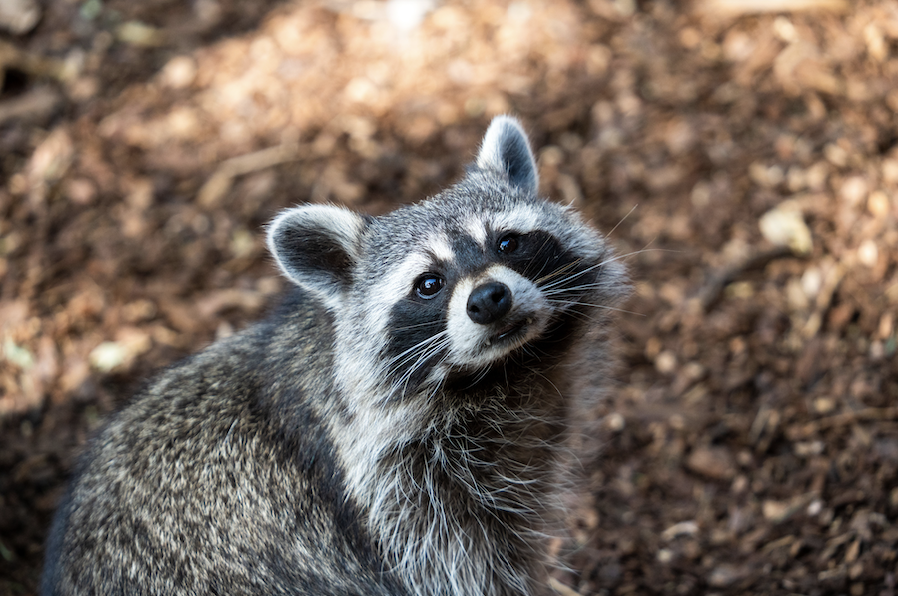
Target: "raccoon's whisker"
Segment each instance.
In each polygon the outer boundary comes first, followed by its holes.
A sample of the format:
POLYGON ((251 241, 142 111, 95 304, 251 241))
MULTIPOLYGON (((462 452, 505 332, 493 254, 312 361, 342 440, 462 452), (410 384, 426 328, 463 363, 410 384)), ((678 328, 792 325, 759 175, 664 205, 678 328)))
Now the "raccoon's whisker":
MULTIPOLYGON (((526 345, 527 353, 534 357, 538 358, 541 356, 549 356, 549 353, 545 350, 531 344, 526 345)), ((575 315, 579 315, 581 313, 574 313, 575 315)))
MULTIPOLYGON (((529 277, 532 270, 531 266, 538 263, 535 261, 530 261, 524 269, 523 274, 524 276, 529 277)), ((545 237, 542 244, 536 252, 538 253, 548 246, 551 241, 552 241, 550 237, 545 237)))
POLYGON ((522 353, 532 357, 536 357, 536 351, 529 345, 526 344, 520 348, 522 353))
MULTIPOLYGON (((409 382, 414 373, 418 371, 421 365, 426 362, 444 348, 449 346, 451 341, 442 333, 428 338, 427 342, 435 342, 434 345, 425 348, 414 363, 408 369, 397 381, 395 386, 402 389, 407 392, 409 382)), ((404 364, 409 361, 415 356, 414 355, 404 360, 400 365, 404 364)))
MULTIPOLYGON (((436 382, 430 389, 427 398, 429 402, 434 402, 442 389, 445 382, 445 375, 441 375, 436 382)), ((448 360, 448 353, 445 353, 436 364, 434 368, 442 366, 448 360)))
POLYGON ((590 272, 597 267, 592 267, 581 272, 558 279, 549 284, 539 287, 544 292, 556 292, 575 291, 579 289, 586 289, 602 287, 606 287, 609 285, 608 280, 602 279, 598 279, 574 281, 579 276, 590 272), (564 283, 575 283, 578 285, 565 286, 564 283))
MULTIPOLYGON (((569 276, 558 279, 552 283, 540 286, 544 291, 555 287, 563 283, 574 279, 585 274, 600 268, 608 264, 646 252, 660 251, 673 252, 666 249, 646 248, 615 256, 600 262, 581 271, 574 273, 569 276)), ((567 266, 565 266, 548 275, 542 279, 552 278, 556 273, 561 274, 567 266)))
POLYGON ((602 320, 600 316, 593 311, 593 314, 580 312, 576 311, 570 311, 571 316, 573 316, 578 320, 586 324, 591 324, 597 321, 602 320))
POLYGON ((609 238, 614 232, 638 207, 638 202, 631 209, 605 236, 605 238, 609 238))
POLYGON ((549 302, 556 304, 560 304, 568 306, 583 306, 602 309, 639 316, 647 316, 643 313, 640 313, 606 305, 581 302, 570 300, 549 299, 549 302))
POLYGON ((555 391, 559 397, 563 397, 563 394, 553 382, 544 374, 538 371, 534 371, 537 375, 549 384, 555 391))
POLYGON ((676 253, 680 251, 660 248, 649 248, 647 247, 642 249, 619 255, 616 255, 599 263, 597 266, 601 267, 601 266, 621 260, 647 252, 667 252, 676 253))
POLYGON ((413 372, 417 370, 421 364, 427 361, 445 348, 451 346, 451 341, 448 337, 443 337, 430 346, 426 347, 419 357, 410 368, 410 372, 413 372))
MULTIPOLYGON (((391 366, 406 355, 415 351, 425 346, 429 343, 436 341, 444 337, 448 336, 448 330, 445 330, 427 338, 402 352, 388 361, 387 366, 391 366)), ((404 364, 407 360, 403 360, 400 364, 404 364)))
POLYGON ((566 288, 565 285, 574 281, 579 276, 572 274, 565 274, 562 276, 558 276, 549 283, 538 286, 541 291, 546 292, 550 292, 559 289, 565 292, 566 288))
POLYGON ((426 322, 417 324, 398 327, 395 328, 395 331, 402 331, 419 328, 426 327, 439 327, 442 323, 435 321, 430 321, 426 322))
POLYGON ((551 283, 541 286, 541 289, 552 289, 563 283, 566 283, 601 267, 601 264, 596 264, 580 271, 568 275, 566 272, 560 272, 556 277, 559 279, 556 279, 551 283))
POLYGON ((543 293, 545 297, 550 298, 561 296, 567 296, 583 298, 587 296, 590 291, 596 290, 608 292, 615 290, 604 282, 595 282, 597 283, 586 284, 570 287, 560 287, 543 293))
POLYGON ((568 271, 569 271, 578 265, 583 259, 577 259, 558 268, 541 277, 536 279, 535 282, 538 286, 542 286, 544 282, 562 275, 566 275, 568 271))
POLYGON ((607 283, 601 282, 594 282, 596 283, 582 284, 577 286, 565 287, 556 287, 542 293, 546 296, 551 296, 567 294, 573 294, 582 292, 586 290, 590 290, 603 288, 607 288, 607 283))
POLYGON ((416 361, 414 365, 410 366, 401 376, 393 381, 391 385, 393 394, 397 394, 401 395, 409 393, 409 385, 414 375, 419 369, 420 364, 428 358, 425 356, 416 361))
POLYGON ((492 367, 491 365, 486 365, 488 366, 483 367, 482 371, 478 373, 478 375, 475 379, 471 386, 475 386, 481 381, 485 378, 490 371, 492 367))
POLYGON ((416 370, 422 365, 436 356, 441 352, 444 352, 444 356, 440 360, 441 362, 445 360, 447 350, 451 345, 451 341, 447 339, 435 345, 426 356, 421 358, 418 362, 416 362, 413 368, 416 370))

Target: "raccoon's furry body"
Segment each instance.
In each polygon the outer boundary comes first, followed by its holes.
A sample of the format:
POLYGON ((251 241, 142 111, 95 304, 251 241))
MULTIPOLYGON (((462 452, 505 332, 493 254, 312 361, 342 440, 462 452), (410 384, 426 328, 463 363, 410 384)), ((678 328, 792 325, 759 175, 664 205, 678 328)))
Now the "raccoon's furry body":
MULTIPOLYGON (((283 272, 299 287, 273 317, 171 368, 136 396, 93 441, 53 524, 42 594, 278 594, 505 595, 534 593, 545 580, 545 531, 558 510, 556 456, 564 438, 571 402, 563 393, 573 372, 566 364, 588 330, 603 326, 606 309, 624 294, 624 272, 600 237, 571 210, 538 198, 536 167, 524 133, 513 119, 501 116, 491 124, 476 162, 462 181, 432 199, 374 219, 331 206, 303 206, 283 212, 269 228, 269 245, 283 272)), ((592 342, 594 366, 601 368, 606 355, 592 342)))

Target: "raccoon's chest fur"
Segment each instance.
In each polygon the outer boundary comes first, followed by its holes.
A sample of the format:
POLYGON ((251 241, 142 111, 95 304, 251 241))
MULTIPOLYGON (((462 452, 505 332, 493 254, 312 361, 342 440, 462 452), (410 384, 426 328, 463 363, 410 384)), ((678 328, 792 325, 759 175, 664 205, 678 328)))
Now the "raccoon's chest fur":
POLYGON ((558 474, 552 469, 563 434, 562 406, 539 386, 530 386, 525 394, 509 395, 497 393, 479 396, 480 404, 467 403, 435 413, 429 426, 417 439, 384 447, 380 456, 364 463, 368 473, 354 479, 352 490, 363 504, 370 532, 376 537, 393 569, 416 594, 530 594, 545 577, 540 569, 545 563, 541 545, 546 534, 559 529, 558 474))
POLYGON ((580 368, 603 369, 606 346, 593 331, 606 327, 609 308, 625 294, 625 272, 599 235, 569 208, 538 198, 536 165, 525 135, 515 120, 500 116, 490 125, 477 158, 461 182, 428 200, 373 219, 334 206, 306 205, 284 211, 268 228, 268 244, 281 270, 296 285, 295 296, 274 317, 170 369, 148 385, 92 442, 53 524, 42 588, 43 595, 158 594, 501 596, 543 592, 546 578, 546 535, 559 525, 562 486, 558 455, 564 449, 573 397, 567 391, 580 368))

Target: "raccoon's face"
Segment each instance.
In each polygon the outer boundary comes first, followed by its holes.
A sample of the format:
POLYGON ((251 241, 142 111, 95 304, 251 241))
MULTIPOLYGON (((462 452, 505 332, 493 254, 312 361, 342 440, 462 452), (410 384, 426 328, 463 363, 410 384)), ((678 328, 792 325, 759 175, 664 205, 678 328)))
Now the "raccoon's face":
POLYGON ((276 219, 269 232, 269 245, 286 275, 318 296, 336 317, 338 357, 348 369, 403 394, 437 386, 453 373, 476 375, 510 359, 545 356, 544 352, 557 349, 573 326, 591 317, 590 308, 607 304, 620 295, 622 272, 598 234, 569 209, 537 198, 536 166, 524 133, 515 121, 501 116, 490 126, 474 169, 460 183, 428 201, 398 210, 380 218, 365 218, 333 206, 307 206, 289 210, 276 219))
POLYGON ((588 316, 580 311, 593 302, 601 275, 602 243, 565 210, 556 205, 523 199, 511 188, 502 189, 503 202, 491 204, 482 184, 476 200, 488 206, 475 209, 468 200, 457 200, 468 196, 465 187, 453 189, 457 196, 439 196, 429 203, 400 211, 373 226, 376 237, 392 239, 394 247, 376 242, 372 256, 363 260, 366 272, 353 297, 364 307, 357 310, 355 329, 372 329, 391 379, 403 389, 437 383, 453 372, 477 372, 510 358, 547 336, 564 316, 588 316), (572 250, 559 231, 569 234, 580 225, 591 250, 572 250), (404 230, 433 230, 417 236, 404 230), (375 257, 389 253, 387 261, 375 257))

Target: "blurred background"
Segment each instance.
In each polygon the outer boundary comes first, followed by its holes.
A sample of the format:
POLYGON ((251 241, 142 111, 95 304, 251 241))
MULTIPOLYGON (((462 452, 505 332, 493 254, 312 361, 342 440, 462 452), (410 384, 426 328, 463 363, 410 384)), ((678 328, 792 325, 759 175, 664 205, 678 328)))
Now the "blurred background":
POLYGON ((284 286, 263 246, 263 226, 280 209, 301 202, 335 202, 376 215, 444 188, 460 175, 493 115, 510 112, 522 118, 537 151, 543 193, 581 209, 627 257, 636 291, 619 318, 620 364, 612 394, 593 412, 599 456, 583 460, 586 494, 568 522, 571 537, 554 545, 569 569, 557 572, 553 585, 561 594, 895 594, 898 553, 898 363, 895 352, 898 293, 898 2, 815 0, 512 0, 312 0, 301 2, 218 0, 0 0, 0 594, 35 594, 48 524, 83 442, 145 375, 263 316, 284 286))

